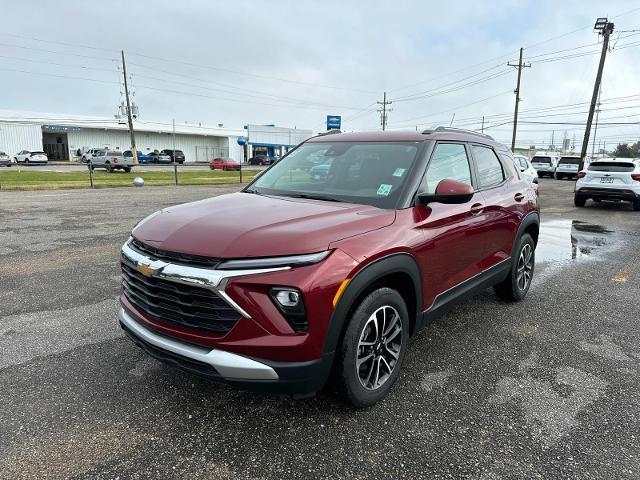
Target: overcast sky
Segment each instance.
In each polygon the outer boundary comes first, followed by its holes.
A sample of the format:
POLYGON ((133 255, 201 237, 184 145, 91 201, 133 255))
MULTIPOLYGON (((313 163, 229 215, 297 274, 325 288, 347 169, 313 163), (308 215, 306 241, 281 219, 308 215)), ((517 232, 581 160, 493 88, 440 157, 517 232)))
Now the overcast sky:
MULTIPOLYGON (((506 61, 517 62, 518 47, 525 47, 525 60, 533 65, 523 71, 519 145, 549 143, 554 129, 557 143, 564 134, 577 137, 578 149, 584 127, 573 125, 528 124, 523 122, 585 122, 587 104, 535 113, 531 110, 590 101, 601 46, 592 28, 596 17, 609 16, 618 31, 640 29, 640 2, 625 0, 447 1, 266 1, 56 0, 3 0, 0 33, 0 109, 113 117, 122 98, 120 50, 125 50, 128 72, 142 121, 190 122, 239 128, 250 122, 322 130, 326 114, 343 115, 344 130, 379 129, 380 119, 374 105, 386 89, 393 110, 389 116, 389 128, 421 128, 450 123, 455 112, 454 126, 478 129, 485 114, 487 132, 509 144, 516 72, 506 61)), ((602 87, 603 110, 600 119, 602 123, 640 121, 640 31, 613 34, 602 87)), ((602 125, 597 136, 611 144, 619 140, 635 140, 640 136, 640 125, 602 125)))

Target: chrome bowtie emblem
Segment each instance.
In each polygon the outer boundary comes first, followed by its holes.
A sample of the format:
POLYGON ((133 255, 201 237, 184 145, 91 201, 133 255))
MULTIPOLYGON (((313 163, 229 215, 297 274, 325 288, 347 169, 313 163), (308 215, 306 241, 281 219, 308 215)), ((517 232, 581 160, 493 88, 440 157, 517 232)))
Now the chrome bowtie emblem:
POLYGON ((149 277, 153 276, 159 272, 162 268, 157 268, 147 264, 142 263, 138 263, 136 267, 138 271, 144 275, 144 276, 149 277))

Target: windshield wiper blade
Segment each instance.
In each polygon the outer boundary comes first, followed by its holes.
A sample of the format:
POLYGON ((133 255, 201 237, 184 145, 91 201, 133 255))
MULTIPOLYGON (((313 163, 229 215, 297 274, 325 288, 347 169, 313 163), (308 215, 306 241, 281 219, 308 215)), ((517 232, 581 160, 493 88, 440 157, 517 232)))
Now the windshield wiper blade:
POLYGON ((295 198, 318 200, 336 202, 342 202, 342 201, 333 197, 326 196, 320 195, 308 194, 304 194, 300 193, 302 194, 288 194, 284 196, 295 198))

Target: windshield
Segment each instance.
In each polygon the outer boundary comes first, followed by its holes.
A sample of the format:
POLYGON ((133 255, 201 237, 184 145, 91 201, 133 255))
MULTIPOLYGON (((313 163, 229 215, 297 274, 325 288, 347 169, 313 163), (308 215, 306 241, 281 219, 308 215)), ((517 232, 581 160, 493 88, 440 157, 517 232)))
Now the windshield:
POLYGON ((531 163, 535 163, 551 165, 551 161, 550 157, 540 157, 536 156, 532 158, 531 163))
POLYGON ((574 157, 562 157, 559 162, 560 163, 562 164, 579 165, 580 161, 580 158, 574 157))
POLYGON ((382 208, 394 208, 416 158, 420 142, 329 142, 315 143, 305 143, 293 151, 260 176, 247 190, 260 193, 284 196, 313 198, 371 205, 382 208))

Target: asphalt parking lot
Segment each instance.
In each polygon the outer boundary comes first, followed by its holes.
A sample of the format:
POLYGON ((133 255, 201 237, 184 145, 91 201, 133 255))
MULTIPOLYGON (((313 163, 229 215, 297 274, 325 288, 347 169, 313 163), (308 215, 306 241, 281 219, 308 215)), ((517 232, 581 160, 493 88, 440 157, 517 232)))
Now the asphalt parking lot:
POLYGON ((328 393, 297 401, 255 395, 212 383, 166 367, 143 354, 122 333, 115 319, 119 278, 119 248, 138 219, 162 207, 237 190, 237 186, 211 187, 155 187, 49 192, 0 192, 0 479, 43 478, 106 479, 151 478, 468 478, 482 480, 549 478, 640 478, 640 288, 640 213, 616 205, 587 203, 587 208, 574 208, 571 181, 544 180, 540 182, 543 221, 534 283, 524 303, 507 304, 487 290, 428 326, 414 341, 397 386, 382 404, 356 412, 328 393))

